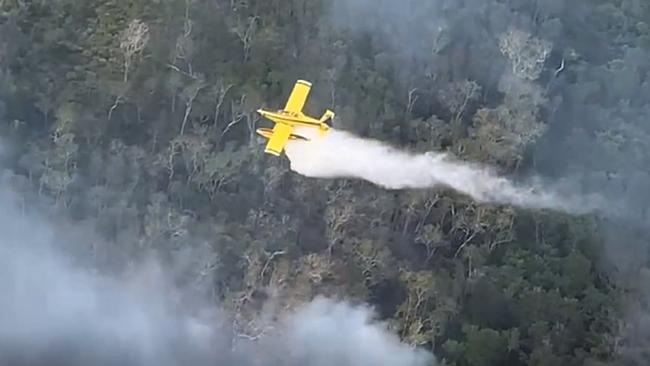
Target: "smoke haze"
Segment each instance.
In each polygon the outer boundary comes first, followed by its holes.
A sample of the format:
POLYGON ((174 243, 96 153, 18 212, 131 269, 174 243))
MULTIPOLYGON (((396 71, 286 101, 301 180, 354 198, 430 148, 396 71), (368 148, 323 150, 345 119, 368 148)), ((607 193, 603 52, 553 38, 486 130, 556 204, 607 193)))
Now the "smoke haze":
MULTIPOLYGON (((650 295, 647 286, 648 244, 650 240, 650 175, 648 171, 648 152, 650 148, 649 108, 650 104, 649 52, 645 38, 625 26, 647 18, 647 6, 639 1, 629 13, 618 3, 596 3, 584 0, 571 1, 528 1, 504 2, 430 0, 411 0, 402 2, 359 0, 332 0, 330 22, 340 28, 372 39, 376 55, 390 49, 399 83, 405 86, 404 94, 427 74, 445 81, 466 78, 477 81, 485 90, 497 90, 507 64, 498 46, 498 37, 509 28, 528 32, 553 44, 537 85, 545 90, 544 123, 548 131, 535 142, 531 152, 534 173, 544 177, 544 188, 563 186, 552 191, 567 193, 554 195, 544 194, 543 207, 554 203, 575 208, 565 200, 589 202, 586 208, 598 206, 605 219, 600 221, 605 243, 605 260, 617 269, 608 272, 621 288, 634 287, 630 292, 642 297, 642 310, 628 311, 624 318, 631 327, 620 331, 640 354, 647 349, 648 321, 647 300, 650 295), (599 199, 575 199, 577 191, 584 197, 588 194, 599 199), (610 28, 594 26, 609 21, 610 28), (614 41, 626 38, 624 44, 614 41)), ((308 146, 292 147, 295 169, 316 174, 305 166, 307 160, 300 156, 308 146)), ((357 173, 351 166, 345 171, 338 166, 325 172, 359 177, 367 172, 357 173)), ((459 183, 455 186, 477 198, 476 190, 459 183)), ((634 356, 645 360, 628 364, 648 364, 644 357, 634 356)), ((508 183, 504 183, 509 193, 513 191, 508 183)), ((494 186, 482 181, 478 185, 494 186)), ((412 171, 413 167, 399 167, 412 171)))
POLYGON ((232 333, 226 323, 227 315, 200 299, 188 297, 183 290, 173 286, 173 273, 154 260, 134 265, 132 270, 112 276, 103 275, 63 254, 68 243, 59 242, 56 227, 43 218, 33 215, 25 216, 17 209, 20 199, 0 186, 0 325, 0 364, 17 366, 100 365, 142 366, 149 365, 289 365, 422 366, 431 364, 434 356, 407 347, 380 325, 373 322, 371 309, 319 298, 288 315, 286 320, 278 323, 273 335, 261 338, 258 342, 232 348, 232 333))

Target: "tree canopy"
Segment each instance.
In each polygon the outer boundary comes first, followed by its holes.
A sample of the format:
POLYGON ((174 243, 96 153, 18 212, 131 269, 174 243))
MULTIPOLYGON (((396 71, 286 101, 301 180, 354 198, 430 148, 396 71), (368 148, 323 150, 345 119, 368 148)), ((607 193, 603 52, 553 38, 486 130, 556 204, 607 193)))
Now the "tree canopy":
POLYGON ((184 260, 178 281, 231 310, 239 333, 254 336, 263 330, 262 303, 274 299, 282 312, 322 294, 371 303, 405 343, 431 350, 443 365, 638 365, 647 363, 648 307, 650 161, 650 3, 639 0, 400 1, 322 0, 150 0, 52 1, 16 0, 0 2, 0 113, 13 185, 20 187, 27 203, 47 199, 58 219, 81 223, 99 233, 103 243, 82 248, 103 272, 126 267, 127 260, 156 255, 171 264, 184 260), (624 219, 568 215, 479 203, 446 189, 387 191, 362 181, 308 179, 290 171, 286 160, 266 157, 255 131, 261 119, 255 110, 282 104, 296 79, 306 78, 315 84, 305 111, 335 110, 337 127, 415 151, 446 151, 464 160, 489 164, 513 178, 533 172, 555 180, 568 179, 574 189, 602 194, 624 208, 624 219))

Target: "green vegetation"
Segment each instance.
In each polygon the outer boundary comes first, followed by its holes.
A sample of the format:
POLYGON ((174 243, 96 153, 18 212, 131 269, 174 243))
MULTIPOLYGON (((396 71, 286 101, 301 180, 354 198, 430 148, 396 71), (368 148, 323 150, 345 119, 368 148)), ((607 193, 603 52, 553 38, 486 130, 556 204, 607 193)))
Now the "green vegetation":
POLYGON ((372 303, 405 342, 432 350, 443 365, 644 365, 650 358, 645 347, 648 267, 647 232, 611 228, 595 217, 570 217, 554 212, 535 212, 473 202, 469 198, 444 189, 390 192, 360 181, 307 179, 289 171, 287 161, 266 156, 254 132, 260 121, 255 109, 281 105, 298 77, 315 83, 306 111, 317 116, 325 107, 336 110, 338 127, 417 151, 445 150, 464 159, 492 164, 504 174, 515 175, 536 171, 554 177, 579 174, 586 188, 614 197, 647 226, 650 81, 650 4, 631 0, 468 1, 450 5, 443 1, 370 2, 366 1, 190 0, 0 1, 0 114, 15 186, 21 188, 27 201, 51 199, 58 215, 94 228, 104 241, 83 249, 102 270, 113 270, 152 253, 173 264, 179 253, 191 248, 192 272, 179 274, 179 283, 196 288, 235 313, 237 332, 254 336, 265 328, 260 314, 271 299, 283 312, 320 294, 372 303))

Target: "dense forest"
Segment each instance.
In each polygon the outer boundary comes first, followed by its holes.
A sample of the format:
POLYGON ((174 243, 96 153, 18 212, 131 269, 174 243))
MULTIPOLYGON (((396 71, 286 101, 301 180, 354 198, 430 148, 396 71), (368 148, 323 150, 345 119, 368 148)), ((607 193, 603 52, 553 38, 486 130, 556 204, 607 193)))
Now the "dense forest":
POLYGON ((643 0, 114 0, 4 0, 0 2, 0 110, 3 162, 10 170, 3 183, 16 189, 27 206, 47 200, 53 221, 93 230, 97 239, 69 250, 100 271, 119 272, 152 254, 174 269, 178 285, 191 289, 233 314, 233 333, 253 338, 263 336, 268 311, 283 313, 319 295, 370 304, 404 343, 432 351, 440 365, 645 365, 650 359, 650 245, 650 3, 643 0), (311 179, 291 172, 287 159, 264 155, 264 142, 254 130, 267 124, 255 110, 281 107, 297 78, 314 83, 305 112, 319 116, 326 107, 336 112, 334 127, 412 151, 444 151, 466 161, 489 164, 514 180, 534 174, 578 192, 600 194, 625 211, 625 216, 578 215, 477 202, 451 189, 387 190, 357 179, 311 179))

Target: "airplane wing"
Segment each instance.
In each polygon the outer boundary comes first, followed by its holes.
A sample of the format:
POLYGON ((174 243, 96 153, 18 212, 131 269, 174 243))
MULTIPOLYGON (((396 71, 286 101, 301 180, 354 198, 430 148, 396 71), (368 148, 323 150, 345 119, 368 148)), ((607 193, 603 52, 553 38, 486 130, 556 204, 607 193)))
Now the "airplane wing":
POLYGON ((293 128, 286 124, 280 123, 276 123, 272 131, 272 135, 270 137, 264 152, 279 156, 289 138, 293 128))
POLYGON ((300 113, 304 106, 310 91, 311 87, 311 83, 303 80, 298 80, 295 84, 284 109, 285 111, 293 113, 300 113))

